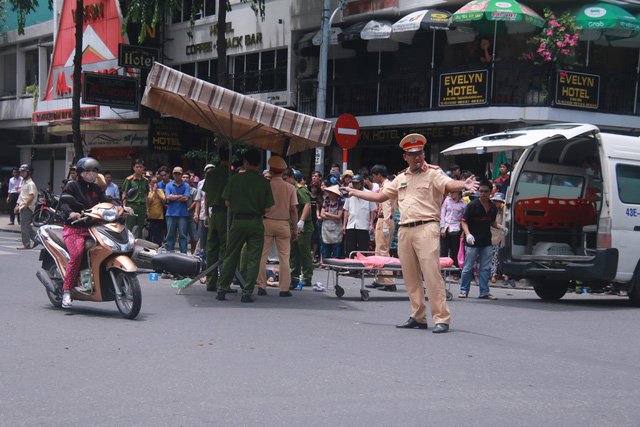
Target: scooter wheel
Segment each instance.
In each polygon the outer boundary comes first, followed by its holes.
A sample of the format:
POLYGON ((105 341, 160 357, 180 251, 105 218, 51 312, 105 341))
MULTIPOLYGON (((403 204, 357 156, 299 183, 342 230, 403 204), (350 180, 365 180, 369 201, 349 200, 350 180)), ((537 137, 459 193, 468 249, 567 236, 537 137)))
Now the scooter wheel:
POLYGON ((133 319, 138 315, 141 308, 142 300, 141 290, 137 276, 132 273, 127 273, 120 271, 115 274, 115 288, 117 292, 115 295, 115 302, 122 316, 128 319, 133 319))
POLYGON ((48 224, 51 220, 53 216, 52 212, 48 210, 39 210, 35 212, 35 213, 32 220, 32 224, 37 227, 48 224))

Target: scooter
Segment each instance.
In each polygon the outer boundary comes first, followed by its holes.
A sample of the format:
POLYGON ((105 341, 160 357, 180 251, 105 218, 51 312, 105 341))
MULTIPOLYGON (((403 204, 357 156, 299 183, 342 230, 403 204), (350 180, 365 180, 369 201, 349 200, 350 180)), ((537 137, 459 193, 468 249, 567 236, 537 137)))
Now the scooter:
MULTIPOLYGON (((85 251, 77 281, 71 292, 74 300, 98 302, 115 300, 118 310, 126 319, 134 319, 140 312, 142 301, 141 289, 137 276, 137 268, 131 258, 134 251, 135 239, 132 233, 124 226, 125 208, 111 203, 100 203, 89 209, 83 211, 83 216, 73 223, 85 222, 89 224, 90 237, 85 239, 85 251)), ((40 253, 41 268, 35 274, 45 287, 48 298, 54 306, 62 308, 63 283, 69 256, 62 234, 63 227, 55 225, 44 225, 37 230, 37 235, 44 247, 40 253)), ((60 202, 72 206, 78 202, 70 195, 61 195, 60 202)))
POLYGON ((59 197, 54 195, 47 189, 42 189, 41 191, 43 195, 36 203, 35 210, 32 221, 33 225, 37 227, 53 222, 57 222, 61 218, 57 218, 58 213, 59 197))

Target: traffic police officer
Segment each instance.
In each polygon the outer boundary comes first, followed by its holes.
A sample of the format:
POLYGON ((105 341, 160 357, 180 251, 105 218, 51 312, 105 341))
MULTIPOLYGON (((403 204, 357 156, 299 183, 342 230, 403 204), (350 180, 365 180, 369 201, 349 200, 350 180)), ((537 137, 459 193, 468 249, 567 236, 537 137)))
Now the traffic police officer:
POLYGON ((292 244, 290 257, 291 277, 290 289, 295 289, 298 285, 298 278, 302 272, 302 286, 311 286, 311 282, 313 274, 313 261, 311 253, 311 241, 313 233, 313 226, 311 212, 311 198, 309 190, 301 183, 303 176, 301 172, 287 167, 282 177, 288 182, 295 187, 298 201, 297 209, 298 213, 298 221, 293 223, 293 227, 297 227, 298 235, 298 239, 292 244))
MULTIPOLYGON (((206 246, 206 258, 207 266, 212 266, 220 259, 224 258, 227 240, 227 209, 222 194, 228 182, 230 173, 229 162, 229 148, 225 147, 220 147, 219 152, 220 164, 217 168, 210 169, 206 176, 205 183, 203 187, 205 194, 205 206, 211 207, 211 211, 206 246)), ((215 268, 207 274, 206 289, 213 292, 217 291, 218 272, 218 268, 215 268)), ((234 289, 231 289, 226 292, 238 292, 234 289)), ((209 214, 207 208, 205 215, 209 214)))
POLYGON ((419 134, 410 134, 401 139, 400 146, 404 151, 403 157, 409 166, 406 170, 399 174, 394 181, 384 186, 379 193, 366 192, 344 187, 351 195, 380 203, 390 199, 397 199, 401 216, 398 237, 398 251, 406 287, 412 305, 412 314, 408 321, 396 327, 401 328, 412 328, 427 329, 426 308, 422 277, 426 283, 431 313, 435 324, 434 333, 447 332, 449 328, 450 314, 446 298, 446 292, 439 265, 439 232, 440 211, 443 194, 447 192, 464 190, 477 191, 478 183, 473 176, 465 181, 455 181, 448 177, 439 167, 427 164, 424 159, 424 147, 427 138, 419 134))
POLYGON ((244 163, 245 173, 235 175, 231 177, 222 195, 226 205, 230 208, 230 214, 234 217, 228 236, 227 245, 217 286, 218 293, 216 299, 224 301, 240 259, 240 255, 243 245, 247 243, 247 253, 248 257, 246 282, 242 292, 241 302, 246 303, 253 302, 251 295, 254 289, 259 270, 262 251, 264 243, 264 228, 262 218, 274 204, 273 196, 269 182, 261 176, 257 169, 261 162, 261 155, 259 151, 252 149, 244 153, 244 163))
POLYGON ((131 207, 133 211, 137 216, 131 215, 127 216, 125 224, 130 231, 133 231, 134 226, 138 226, 135 238, 141 237, 143 228, 146 220, 146 197, 150 190, 149 184, 147 179, 144 175, 144 163, 140 158, 134 161, 134 173, 125 179, 122 190, 123 205, 131 207), (137 193, 132 197, 126 198, 127 193, 130 188, 137 188, 137 193))
POLYGON ((267 282, 266 271, 267 258, 273 242, 275 239, 279 262, 279 275, 280 297, 288 297, 292 296, 289 288, 291 280, 291 275, 289 261, 290 257, 291 241, 297 240, 298 234, 297 226, 292 229, 290 224, 297 224, 298 218, 297 206, 298 202, 295 188, 288 183, 283 181, 282 174, 288 166, 281 156, 272 156, 268 161, 271 177, 270 184, 275 204, 264 217, 263 221, 265 233, 265 237, 258 279, 258 295, 267 295, 266 286, 267 282))

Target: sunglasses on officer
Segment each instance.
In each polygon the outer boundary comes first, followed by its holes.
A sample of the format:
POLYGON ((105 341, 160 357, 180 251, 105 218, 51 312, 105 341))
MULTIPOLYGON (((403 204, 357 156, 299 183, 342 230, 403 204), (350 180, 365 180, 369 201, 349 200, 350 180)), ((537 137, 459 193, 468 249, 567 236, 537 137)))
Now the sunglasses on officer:
POLYGON ((417 152, 405 152, 405 156, 406 155, 409 157, 413 158, 417 157, 424 156, 424 151, 419 151, 417 152))

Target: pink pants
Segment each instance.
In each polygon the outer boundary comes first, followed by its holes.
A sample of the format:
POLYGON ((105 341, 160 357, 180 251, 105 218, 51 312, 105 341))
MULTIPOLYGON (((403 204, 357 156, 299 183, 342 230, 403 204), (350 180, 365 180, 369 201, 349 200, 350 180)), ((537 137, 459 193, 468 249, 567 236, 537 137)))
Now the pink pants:
POLYGON ((63 236, 70 258, 68 262, 63 285, 63 291, 70 291, 77 280, 81 264, 84 251, 84 247, 85 237, 91 236, 87 228, 74 227, 65 225, 63 229, 63 236))

